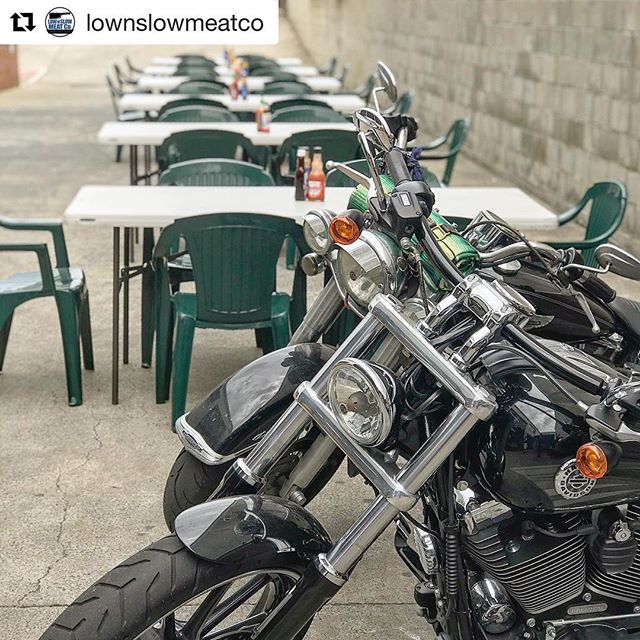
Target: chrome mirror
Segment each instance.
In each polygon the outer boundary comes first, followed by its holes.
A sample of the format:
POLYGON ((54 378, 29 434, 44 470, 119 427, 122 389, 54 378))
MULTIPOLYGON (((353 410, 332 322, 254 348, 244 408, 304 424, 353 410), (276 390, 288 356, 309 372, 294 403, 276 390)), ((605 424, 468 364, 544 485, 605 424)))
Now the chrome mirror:
POLYGON ((391 150, 394 146, 394 138, 385 119, 379 112, 369 108, 362 108, 355 111, 353 115, 353 121, 356 128, 360 133, 368 134, 373 133, 380 147, 386 151, 391 150))
POLYGON ((378 76, 381 86, 389 100, 394 103, 397 99, 397 84, 394 75, 388 66, 381 61, 378 61, 377 66, 377 70, 378 76))
POLYGON ((598 247, 595 252, 596 259, 601 266, 607 269, 612 273, 634 280, 640 280, 640 260, 632 254, 621 248, 611 244, 603 244, 598 247))

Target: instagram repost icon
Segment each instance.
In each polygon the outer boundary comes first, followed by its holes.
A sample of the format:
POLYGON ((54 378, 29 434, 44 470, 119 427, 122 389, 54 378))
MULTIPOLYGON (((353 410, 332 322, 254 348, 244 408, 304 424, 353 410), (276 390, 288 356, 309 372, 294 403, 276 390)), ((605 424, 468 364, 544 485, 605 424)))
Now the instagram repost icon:
POLYGON ((73 32, 75 25, 75 17, 71 11, 63 7, 56 7, 47 14, 45 22, 45 26, 48 33, 56 37, 64 37, 69 35, 73 32))

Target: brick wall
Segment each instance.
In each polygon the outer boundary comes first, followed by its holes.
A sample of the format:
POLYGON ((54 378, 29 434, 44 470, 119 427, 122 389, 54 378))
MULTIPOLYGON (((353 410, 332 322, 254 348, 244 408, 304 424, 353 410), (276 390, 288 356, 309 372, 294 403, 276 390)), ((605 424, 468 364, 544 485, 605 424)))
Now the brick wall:
POLYGON ((456 116, 472 116, 472 127, 467 149, 471 157, 560 210, 576 200, 593 181, 614 178, 625 181, 629 189, 629 205, 624 225, 624 243, 640 251, 640 172, 640 1, 632 0, 395 0, 288 0, 288 17, 314 60, 322 64, 334 53, 351 64, 351 82, 357 84, 371 72, 378 57, 388 63, 396 75, 400 90, 409 87, 416 91, 412 112, 419 118, 423 132, 442 132, 456 116))
POLYGON ((17 48, 14 46, 0 45, 0 90, 12 87, 17 86, 18 82, 17 53, 17 48))

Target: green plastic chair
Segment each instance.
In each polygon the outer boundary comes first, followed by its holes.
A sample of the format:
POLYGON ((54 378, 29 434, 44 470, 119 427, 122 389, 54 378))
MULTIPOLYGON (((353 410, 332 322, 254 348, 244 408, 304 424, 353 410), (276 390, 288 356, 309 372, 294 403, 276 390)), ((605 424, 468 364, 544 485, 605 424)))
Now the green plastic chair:
POLYGON ((314 107, 322 107, 328 109, 333 109, 330 105, 320 99, 316 99, 304 97, 295 97, 297 98, 292 98, 277 100, 271 103, 270 108, 271 112, 275 115, 276 112, 282 109, 286 109, 292 107, 303 107, 307 106, 314 107))
POLYGON ((238 116, 224 107, 195 105, 193 106, 175 106, 166 110, 158 116, 158 121, 177 122, 238 122, 238 116))
MULTIPOLYGON (((222 159, 198 159, 175 164, 161 174, 159 180, 160 186, 274 186, 274 181, 268 173, 256 165, 236 160, 222 159)), ((142 362, 150 365, 152 357, 154 326, 153 295, 144 295, 143 300, 142 321, 142 362)), ((171 290, 174 294, 179 290, 181 283, 193 281, 191 258, 187 252, 168 262, 171 290)), ((175 254, 180 253, 180 241, 172 248, 175 254)))
POLYGON ((364 100, 366 104, 369 104, 373 90, 375 86, 376 76, 372 74, 367 79, 364 84, 354 90, 353 93, 358 96, 364 100))
POLYGON ((337 56, 333 56, 324 66, 319 69, 319 73, 323 75, 333 75, 337 66, 338 60, 337 56))
POLYGON ((411 91, 407 91, 403 93, 391 107, 383 111, 384 115, 402 114, 406 114, 409 112, 413 99, 414 93, 411 91))
POLYGON ((345 123, 344 117, 332 109, 327 107, 317 106, 295 106, 282 109, 278 109, 272 116, 272 122, 336 122, 345 123))
MULTIPOLYGON (((326 174, 326 185, 332 187, 355 187, 357 183, 337 169, 333 169, 326 174)), ((350 166, 361 173, 370 176, 369 168, 366 160, 360 159, 354 161, 343 163, 350 166)), ((428 185, 433 188, 439 188, 441 185, 437 177, 431 172, 423 168, 423 174, 428 185)))
POLYGON ((165 112, 173 110, 175 108, 196 106, 215 107, 223 109, 227 109, 226 105, 220 101, 194 96, 195 97, 184 98, 172 100, 164 104, 159 110, 156 117, 160 119, 165 112))
POLYGON ((248 74, 252 77, 270 77, 274 80, 285 81, 290 81, 297 82, 298 78, 296 74, 284 71, 279 66, 261 66, 250 70, 248 74))
POLYGON ((265 94, 282 94, 299 95, 312 94, 313 92, 311 88, 305 83, 297 81, 282 81, 277 80, 265 83, 262 93, 265 94))
POLYGON ((598 266, 595 256, 595 251, 598 246, 608 241, 622 223, 627 205, 627 189, 625 184, 619 181, 596 182, 588 189, 580 201, 574 207, 559 215, 558 220, 561 226, 572 220, 590 204, 589 215, 583 240, 555 242, 549 242, 550 245, 558 249, 565 249, 573 247, 579 250, 586 265, 594 267, 598 266))
POLYGON ((226 84, 212 80, 199 80, 191 79, 181 83, 167 93, 183 94, 206 95, 226 95, 228 92, 228 87, 226 84))
POLYGON ((219 130, 189 130, 175 133, 168 137, 157 149, 157 160, 160 170, 163 171, 173 164, 190 160, 208 158, 217 158, 238 159, 238 155, 242 154, 242 158, 263 166, 267 166, 269 158, 269 151, 267 147, 255 147, 250 140, 241 134, 233 132, 219 130))
POLYGON ((187 63, 182 63, 176 67, 172 75, 185 76, 200 79, 216 79, 218 75, 213 66, 201 64, 187 63))
POLYGON ((61 221, 50 220, 23 220, 0 218, 0 227, 18 231, 44 231, 52 234, 56 267, 52 267, 48 246, 44 243, 0 244, 0 252, 32 252, 36 254, 39 264, 39 271, 13 274, 5 280, 0 280, 0 372, 3 366, 14 312, 19 305, 37 298, 54 297, 57 306, 62 338, 65 363, 68 400, 70 406, 81 406, 83 402, 81 365, 81 348, 85 369, 94 370, 90 316, 89 295, 83 270, 69 265, 68 255, 61 221))
POLYGON ((227 329, 256 329, 259 345, 265 353, 286 346, 290 338, 290 325, 294 325, 294 316, 299 323, 305 312, 306 282, 301 270, 296 275, 292 297, 276 290, 276 268, 280 250, 286 237, 293 238, 302 252, 306 250, 301 227, 289 218, 248 213, 237 214, 210 214, 180 219, 163 230, 154 250, 153 260, 156 274, 156 401, 160 403, 168 400, 170 381, 172 377, 172 423, 185 412, 194 328, 227 329), (195 293, 178 293, 171 295, 167 265, 175 242, 183 237, 192 259, 195 293), (175 325, 175 344, 171 352, 175 325))
POLYGON ((321 146, 323 150, 323 161, 332 160, 342 162, 347 162, 357 158, 360 150, 355 131, 349 131, 337 129, 318 129, 293 134, 283 142, 276 154, 272 157, 271 172, 276 184, 293 184, 293 174, 295 170, 295 155, 298 147, 305 146, 311 148, 315 146, 321 146), (282 174, 282 165, 286 160, 289 171, 287 175, 282 174))
POLYGON ((467 137, 470 124, 469 118, 461 118, 454 121, 446 134, 421 147, 423 151, 419 160, 446 160, 445 170, 440 181, 443 186, 449 186, 457 156, 461 149, 467 137), (448 144, 448 150, 438 153, 428 153, 438 149, 448 144))

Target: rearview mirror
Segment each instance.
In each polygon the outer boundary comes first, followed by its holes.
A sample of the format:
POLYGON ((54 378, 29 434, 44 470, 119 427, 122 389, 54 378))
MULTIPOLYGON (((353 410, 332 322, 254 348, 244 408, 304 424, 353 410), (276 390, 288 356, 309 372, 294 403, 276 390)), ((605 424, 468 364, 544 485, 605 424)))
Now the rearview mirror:
POLYGON ((378 61, 377 66, 377 71, 380 84, 381 82, 381 87, 390 101, 394 103, 397 99, 397 84, 394 75, 388 66, 381 61, 378 61))
POLYGON ((610 272, 633 280, 640 280, 640 260, 632 254, 621 248, 611 244, 603 244, 598 247, 595 252, 596 259, 601 266, 609 269, 610 272))
POLYGON ((365 107, 355 111, 353 115, 353 121, 355 126, 358 131, 366 134, 373 133, 380 147, 387 151, 393 148, 394 144, 394 138, 385 119, 381 116, 379 112, 365 107))

